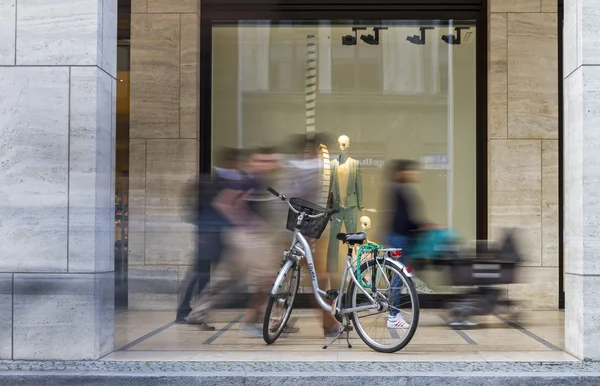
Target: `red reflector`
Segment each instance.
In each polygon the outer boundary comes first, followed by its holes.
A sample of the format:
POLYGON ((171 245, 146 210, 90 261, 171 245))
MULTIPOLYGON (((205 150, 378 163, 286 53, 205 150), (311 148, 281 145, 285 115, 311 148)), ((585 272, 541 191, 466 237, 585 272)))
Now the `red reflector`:
POLYGON ((391 257, 398 257, 402 256, 402 252, 400 251, 393 251, 395 252, 391 252, 391 257))
POLYGON ((411 273, 412 272, 412 268, 410 267, 406 267, 406 272, 411 273))

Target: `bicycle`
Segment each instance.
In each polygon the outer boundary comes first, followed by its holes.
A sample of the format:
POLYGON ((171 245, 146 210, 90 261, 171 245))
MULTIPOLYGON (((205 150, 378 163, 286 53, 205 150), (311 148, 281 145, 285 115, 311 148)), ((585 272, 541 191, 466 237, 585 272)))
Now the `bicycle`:
POLYGON ((359 336, 366 345, 378 352, 393 353, 405 347, 415 334, 418 324, 420 310, 418 296, 412 280, 411 269, 392 258, 401 256, 401 249, 383 248, 372 252, 372 257, 362 261, 359 265, 360 270, 351 263, 354 246, 363 244, 366 239, 365 233, 339 233, 336 238, 349 247, 339 290, 322 290, 319 286, 310 245, 307 238, 318 239, 339 209, 326 209, 302 199, 288 198, 271 188, 267 189, 289 205, 287 229, 293 231, 293 237, 290 249, 284 252, 281 267, 270 293, 263 325, 263 339, 268 344, 273 344, 284 330, 292 312, 300 281, 300 260, 306 259, 315 297, 320 306, 334 315, 342 327, 333 341, 323 346, 324 350, 336 341, 346 332, 346 340, 350 349, 349 332, 353 330, 350 319, 359 336), (411 311, 410 327, 406 329, 387 328, 387 313, 393 309, 400 313, 407 314, 411 311), (372 333, 367 331, 367 324, 362 321, 371 316, 376 317, 372 333), (374 333, 394 342, 388 343, 381 343, 375 340, 374 333), (401 280, 402 285, 392 288, 395 276, 401 280), (384 316, 383 325, 379 317, 384 316), (279 313, 274 307, 282 308, 279 313), (332 301, 330 306, 325 299, 332 301), (400 332, 405 332, 404 336, 400 336, 400 332), (366 315, 358 314, 366 311, 366 315))

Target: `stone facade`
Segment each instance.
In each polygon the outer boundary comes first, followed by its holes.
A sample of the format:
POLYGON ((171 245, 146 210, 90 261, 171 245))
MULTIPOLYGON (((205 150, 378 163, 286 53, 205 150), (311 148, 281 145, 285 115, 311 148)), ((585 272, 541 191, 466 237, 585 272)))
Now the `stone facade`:
POLYGON ((598 257, 600 246, 600 202, 598 197, 600 186, 600 92, 600 40, 598 33, 600 18, 600 6, 597 2, 584 0, 565 1, 564 22, 564 169, 565 257, 565 338, 567 351, 582 359, 600 360, 600 301, 597 295, 600 288, 600 263, 598 257))
POLYGON ((95 359, 113 350, 114 313, 114 238, 115 130, 117 11, 117 0, 46 1, 7 0, 0 3, 0 134, 0 273, 0 359, 95 359), (59 29, 55 20, 61 20, 59 29))
POLYGON ((558 74, 557 5, 555 1, 522 0, 488 0, 488 174, 488 221, 490 238, 498 237, 502 228, 508 227, 522 229, 520 245, 526 253, 526 261, 520 273, 519 283, 507 286, 508 298, 519 302, 518 306, 533 309, 558 309, 559 254, 558 249, 558 74))
MULTIPOLYGON (((556 1, 536 1, 490 0, 489 7, 488 137, 489 183, 489 228, 491 237, 498 237, 502 228, 511 227, 522 229, 521 245, 526 252, 526 264, 521 270, 520 283, 504 287, 509 298, 518 301, 519 307, 531 309, 556 309, 558 305, 558 93, 557 11, 556 1)), ((179 221, 177 201, 184 183, 196 172, 198 144, 197 108, 198 56, 198 3, 191 1, 175 5, 163 0, 133 1, 132 29, 131 90, 130 217, 129 266, 131 279, 155 278, 172 284, 168 286, 171 294, 143 294, 130 287, 130 306, 134 309, 174 309, 177 297, 175 289, 192 256, 191 230, 179 221)))
POLYGON ((183 187, 198 172, 199 34, 199 2, 195 0, 170 1, 164 0, 133 0, 131 20, 131 71, 130 189, 129 270, 129 309, 175 309, 177 302, 177 287, 192 259, 193 249, 193 229, 181 221, 181 200, 183 187))

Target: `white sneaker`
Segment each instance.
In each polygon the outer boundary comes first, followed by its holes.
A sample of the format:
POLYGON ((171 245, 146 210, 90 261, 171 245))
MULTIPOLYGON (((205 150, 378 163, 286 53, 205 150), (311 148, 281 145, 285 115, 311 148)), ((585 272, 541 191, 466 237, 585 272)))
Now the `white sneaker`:
POLYGON ((387 328, 390 329, 410 329, 410 323, 406 322, 402 316, 401 315, 397 315, 394 317, 390 316, 387 321, 387 328))

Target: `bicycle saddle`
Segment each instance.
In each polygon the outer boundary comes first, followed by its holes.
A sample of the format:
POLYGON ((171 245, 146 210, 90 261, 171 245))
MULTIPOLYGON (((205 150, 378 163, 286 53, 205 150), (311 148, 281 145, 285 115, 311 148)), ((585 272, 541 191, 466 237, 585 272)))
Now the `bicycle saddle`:
POLYGON ((363 244, 366 239, 366 234, 361 232, 362 233, 338 233, 336 237, 338 241, 339 240, 349 244, 350 245, 363 244))

